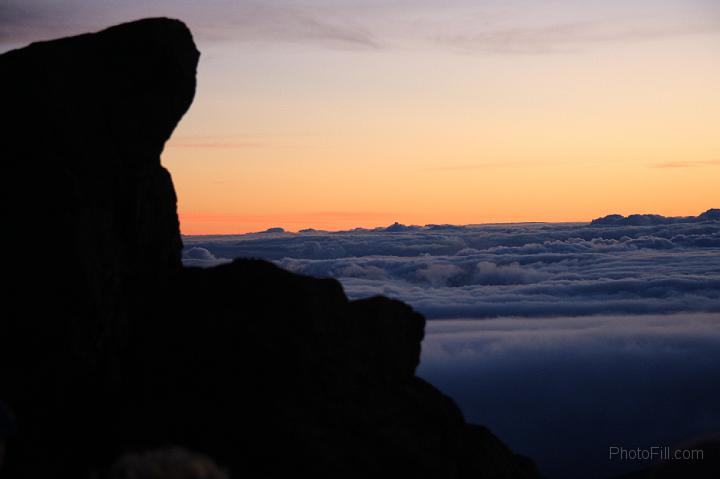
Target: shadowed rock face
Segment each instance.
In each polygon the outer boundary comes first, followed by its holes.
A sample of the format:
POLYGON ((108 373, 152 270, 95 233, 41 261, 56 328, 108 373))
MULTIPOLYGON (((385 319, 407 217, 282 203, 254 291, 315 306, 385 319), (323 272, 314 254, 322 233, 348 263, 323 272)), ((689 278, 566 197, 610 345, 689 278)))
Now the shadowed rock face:
MULTIPOLYGON (((133 302, 154 287, 154 283, 180 268, 181 246, 172 180, 159 161, 165 142, 192 101, 195 89, 195 69, 199 55, 187 28, 179 21, 146 20, 114 27, 103 32, 32 45, 0 56, 0 80, 1 128, 0 157, 3 173, 0 207, 6 227, 1 242, 13 284, 4 292, 20 309, 17 323, 2 325, 20 330, 8 335, 25 334, 38 344, 26 353, 30 354, 62 348, 81 363, 99 360, 98 354, 108 353, 126 328, 133 302)), ((53 373, 44 365, 40 366, 48 375, 53 373)))
POLYGON ((193 100, 198 53, 187 28, 176 20, 149 19, 113 27, 103 32, 36 44, 0 55, 1 158, 4 178, 0 208, 7 228, 2 240, 8 285, 0 293, 7 312, 0 320, 0 395, 17 413, 18 435, 9 443, 7 477, 86 477, 103 473, 119 454, 171 444, 210 454, 236 477, 285 477, 305 472, 321 477, 375 477, 382 476, 523 478, 538 476, 531 462, 515 455, 486 429, 466 424, 453 401, 416 376, 425 319, 406 305, 383 297, 349 302, 337 281, 298 276, 260 260, 241 260, 204 271, 180 266, 181 244, 172 181, 158 159, 164 144, 193 100))

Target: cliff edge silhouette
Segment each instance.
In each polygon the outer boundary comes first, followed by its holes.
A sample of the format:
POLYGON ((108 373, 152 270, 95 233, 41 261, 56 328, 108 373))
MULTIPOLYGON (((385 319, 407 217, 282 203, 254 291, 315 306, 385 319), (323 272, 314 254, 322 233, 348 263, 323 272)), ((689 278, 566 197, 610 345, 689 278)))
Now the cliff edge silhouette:
POLYGON ((110 464, 122 453, 175 444, 207 454, 229 470, 232 477, 282 477, 308 473, 313 477, 530 478, 539 475, 531 461, 515 454, 484 427, 466 424, 455 402, 415 375, 426 320, 402 302, 381 297, 349 302, 337 280, 298 276, 262 260, 242 259, 210 269, 183 268, 175 191, 169 174, 159 163, 164 144, 193 101, 199 55, 188 29, 181 21, 157 18, 117 25, 101 32, 38 43, 0 55, 1 128, 0 155, 4 172, 0 209, 6 228, 1 238, 6 279, 1 298, 6 311, 0 320, 0 396, 16 414, 17 433, 9 442, 5 477, 102 477, 110 464))

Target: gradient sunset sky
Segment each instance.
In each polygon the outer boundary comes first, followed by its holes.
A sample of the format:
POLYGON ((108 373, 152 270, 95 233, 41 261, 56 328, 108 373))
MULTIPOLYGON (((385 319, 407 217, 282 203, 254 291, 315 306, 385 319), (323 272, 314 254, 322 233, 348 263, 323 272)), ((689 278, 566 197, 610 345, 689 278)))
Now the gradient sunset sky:
POLYGON ((196 99, 163 153, 163 162, 173 175, 178 194, 182 231, 186 234, 239 233, 279 226, 293 231, 304 228, 335 229, 384 225, 394 221, 413 224, 536 221, 584 221, 610 213, 650 212, 671 215, 693 215, 720 204, 720 7, 718 0, 484 0, 381 1, 373 0, 265 1, 5 0, 0 6, 0 52, 34 41, 100 29, 113 24, 148 16, 172 16, 189 24, 201 52, 196 99))

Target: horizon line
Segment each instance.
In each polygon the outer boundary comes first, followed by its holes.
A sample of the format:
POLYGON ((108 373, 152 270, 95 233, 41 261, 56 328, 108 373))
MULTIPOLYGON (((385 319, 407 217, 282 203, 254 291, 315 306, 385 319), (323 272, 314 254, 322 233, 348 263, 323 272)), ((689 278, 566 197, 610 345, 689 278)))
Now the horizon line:
POLYGON ((624 218, 628 218, 634 216, 654 216, 673 219, 674 218, 697 218, 704 213, 718 209, 716 208, 709 208, 696 215, 665 215, 654 213, 634 213, 626 215, 615 213, 611 213, 588 220, 562 221, 494 221, 474 223, 455 224, 451 223, 427 223, 423 225, 415 224, 407 224, 396 221, 388 225, 387 224, 368 227, 356 227, 345 229, 326 229, 310 227, 301 228, 296 230, 291 230, 281 226, 276 226, 270 227, 264 230, 229 233, 183 233, 181 230, 181 237, 220 236, 240 236, 258 234, 301 234, 305 232, 340 233, 356 231, 365 231, 369 232, 378 231, 392 232, 386 230, 396 225, 401 228, 420 228, 439 227, 443 226, 455 228, 477 226, 510 225, 535 224, 580 224, 585 223, 589 224, 596 220, 612 216, 620 216, 624 218))

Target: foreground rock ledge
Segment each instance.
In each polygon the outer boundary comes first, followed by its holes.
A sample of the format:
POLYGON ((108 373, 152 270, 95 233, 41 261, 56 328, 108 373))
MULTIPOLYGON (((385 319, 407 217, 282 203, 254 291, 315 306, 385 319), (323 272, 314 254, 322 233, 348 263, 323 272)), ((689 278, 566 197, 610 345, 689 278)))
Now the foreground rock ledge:
POLYGON ((2 303, 10 313, 0 318, 0 396, 16 411, 19 434, 10 441, 6 477, 100 477, 121 453, 175 444, 210 455, 235 477, 288 477, 310 472, 315 477, 432 477, 515 478, 538 477, 531 461, 515 455, 485 428, 466 424, 453 401, 416 376, 425 319, 405 304, 381 297, 349 302, 338 282, 295 275, 260 260, 242 260, 205 270, 181 267, 181 246, 172 181, 158 159, 165 142, 193 100, 198 53, 186 25, 171 19, 148 19, 113 27, 98 33, 34 44, 0 55, 2 196, 0 206, 7 232, 2 237, 7 287, 2 290, 2 303))

